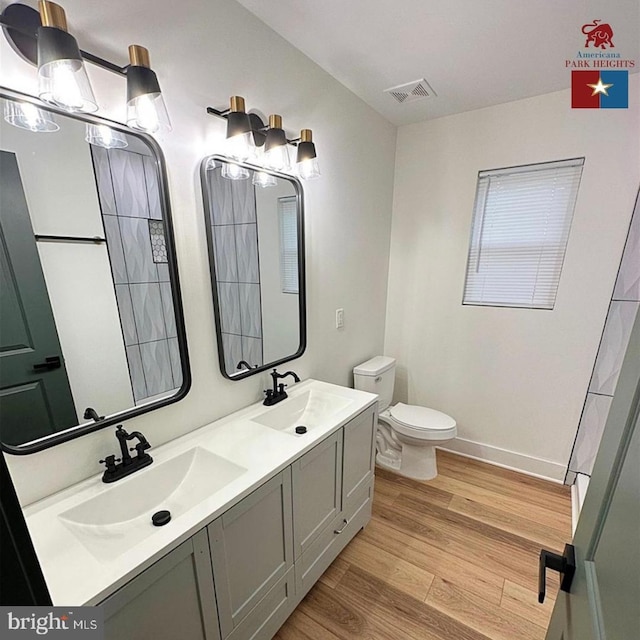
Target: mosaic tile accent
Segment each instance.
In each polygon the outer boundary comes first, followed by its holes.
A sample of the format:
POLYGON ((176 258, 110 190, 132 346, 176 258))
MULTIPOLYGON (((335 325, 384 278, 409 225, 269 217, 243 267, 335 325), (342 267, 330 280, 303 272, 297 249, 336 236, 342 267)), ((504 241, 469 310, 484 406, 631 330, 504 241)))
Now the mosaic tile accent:
POLYGON ((149 220, 149 230, 152 254, 152 258, 155 263, 168 263, 168 260, 166 244, 164 232, 164 225, 162 221, 149 220))

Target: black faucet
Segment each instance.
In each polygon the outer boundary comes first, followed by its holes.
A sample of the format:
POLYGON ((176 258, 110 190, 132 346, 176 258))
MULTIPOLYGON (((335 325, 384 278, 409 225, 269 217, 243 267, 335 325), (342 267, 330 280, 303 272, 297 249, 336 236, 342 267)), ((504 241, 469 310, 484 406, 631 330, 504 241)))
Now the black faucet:
POLYGON ((96 410, 91 407, 87 407, 84 412, 83 417, 86 420, 93 420, 94 422, 98 422, 104 419, 104 416, 99 416, 96 410))
POLYGON ((285 391, 286 384, 282 383, 278 383, 278 380, 291 376, 293 377, 295 382, 300 382, 300 379, 296 373, 292 371, 288 371, 283 374, 278 373, 275 367, 270 374, 273 381, 273 388, 265 390, 266 397, 263 403, 264 405, 269 406, 273 405, 289 397, 285 391))
POLYGON ((243 360, 240 360, 236 368, 239 370, 243 368, 248 369, 246 370, 251 370, 258 367, 258 365, 250 365, 247 361, 243 360))
POLYGON ((116 458, 115 455, 110 455, 99 462, 106 464, 106 469, 101 480, 106 483, 110 483, 118 480, 152 463, 154 459, 145 451, 151 447, 143 434, 138 431, 133 431, 130 435, 121 425, 117 427, 116 434, 120 447, 121 453, 121 458, 116 458), (138 438, 138 442, 134 447, 129 449, 128 442, 134 438, 138 438), (137 456, 132 457, 128 451, 137 451, 137 456))

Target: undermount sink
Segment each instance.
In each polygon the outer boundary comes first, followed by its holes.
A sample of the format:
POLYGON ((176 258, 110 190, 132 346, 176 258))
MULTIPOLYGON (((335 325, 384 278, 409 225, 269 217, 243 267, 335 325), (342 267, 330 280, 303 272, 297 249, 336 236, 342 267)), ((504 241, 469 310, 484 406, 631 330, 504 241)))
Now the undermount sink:
POLYGON ((61 521, 69 528, 91 553, 99 559, 112 558, 121 554, 158 530, 151 522, 151 516, 158 510, 169 510, 173 520, 241 476, 246 469, 204 449, 196 447, 163 463, 154 464, 104 491, 98 495, 60 514, 61 521))
POLYGON ((330 418, 351 404, 353 400, 323 391, 313 389, 293 397, 287 398, 278 405, 265 411, 252 419, 253 421, 276 430, 294 435, 296 426, 305 426, 308 431, 326 423, 330 418))

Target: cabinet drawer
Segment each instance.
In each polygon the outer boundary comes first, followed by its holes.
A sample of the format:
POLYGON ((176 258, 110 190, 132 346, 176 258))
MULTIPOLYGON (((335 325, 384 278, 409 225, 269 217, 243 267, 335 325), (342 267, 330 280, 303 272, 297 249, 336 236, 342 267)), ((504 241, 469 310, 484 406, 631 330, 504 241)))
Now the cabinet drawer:
POLYGON ((326 528, 321 533, 300 558, 296 560, 295 568, 296 574, 296 598, 299 602, 358 531, 367 524, 371 516, 371 502, 372 484, 360 488, 358 492, 353 496, 353 502, 359 504, 351 514, 343 512, 326 528))
POLYGON ((228 636, 228 640, 268 640, 272 638, 294 609, 296 604, 295 591, 294 568, 292 567, 251 611, 237 628, 228 636))

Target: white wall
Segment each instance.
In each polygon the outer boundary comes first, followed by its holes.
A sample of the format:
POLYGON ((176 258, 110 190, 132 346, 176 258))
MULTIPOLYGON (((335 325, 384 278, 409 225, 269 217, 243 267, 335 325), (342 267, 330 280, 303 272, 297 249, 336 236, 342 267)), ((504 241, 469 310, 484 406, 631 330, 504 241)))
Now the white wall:
MULTIPOLYGON (((142 0, 135 3, 124 0, 89 5, 81 0, 64 1, 70 29, 78 37, 81 47, 125 65, 127 44, 138 43, 150 48, 152 66, 157 70, 172 119, 173 131, 158 138, 166 157, 193 379, 191 391, 183 401, 127 422, 126 428, 140 429, 155 447, 259 399, 268 382, 267 373, 239 381, 224 380, 218 369, 202 201, 198 170, 202 157, 222 150, 225 123, 206 114, 206 106, 224 107, 230 95, 244 95, 249 108, 258 107, 266 113, 282 113, 286 130, 292 134, 304 127, 312 127, 323 174, 319 180, 305 184, 309 345, 304 356, 290 365, 303 378, 314 377, 341 384, 351 384, 351 367, 382 350, 383 340, 395 144, 395 128, 250 13, 231 0, 186 0, 179 5, 142 0), (345 328, 339 332, 334 329, 335 308, 345 308, 345 328)), ((22 502, 26 504, 100 471, 97 461, 117 448, 112 429, 106 429, 37 454, 7 458, 22 502)), ((104 115, 123 122, 125 115, 125 80, 92 66, 88 69, 104 115)), ((36 87, 36 71, 17 57, 0 37, 0 74, 7 86, 34 94, 36 87)))
POLYGON ((440 409, 457 419, 460 439, 451 446, 457 450, 489 460, 558 479, 563 478, 582 407, 633 208, 640 174, 638 101, 638 74, 631 78, 629 110, 571 110, 568 90, 403 127, 398 132, 385 353, 399 359, 395 398, 440 409), (568 158, 585 155, 585 166, 554 311, 468 306, 461 305, 477 175, 479 170, 568 158))
POLYGON ((264 362, 272 362, 283 357, 297 352, 300 343, 299 298, 296 294, 282 292, 280 249, 280 223, 278 207, 278 199, 282 197, 295 196, 295 189, 289 181, 278 179, 278 185, 267 188, 256 188, 256 201, 260 271, 260 281, 262 316, 263 354, 264 362))

